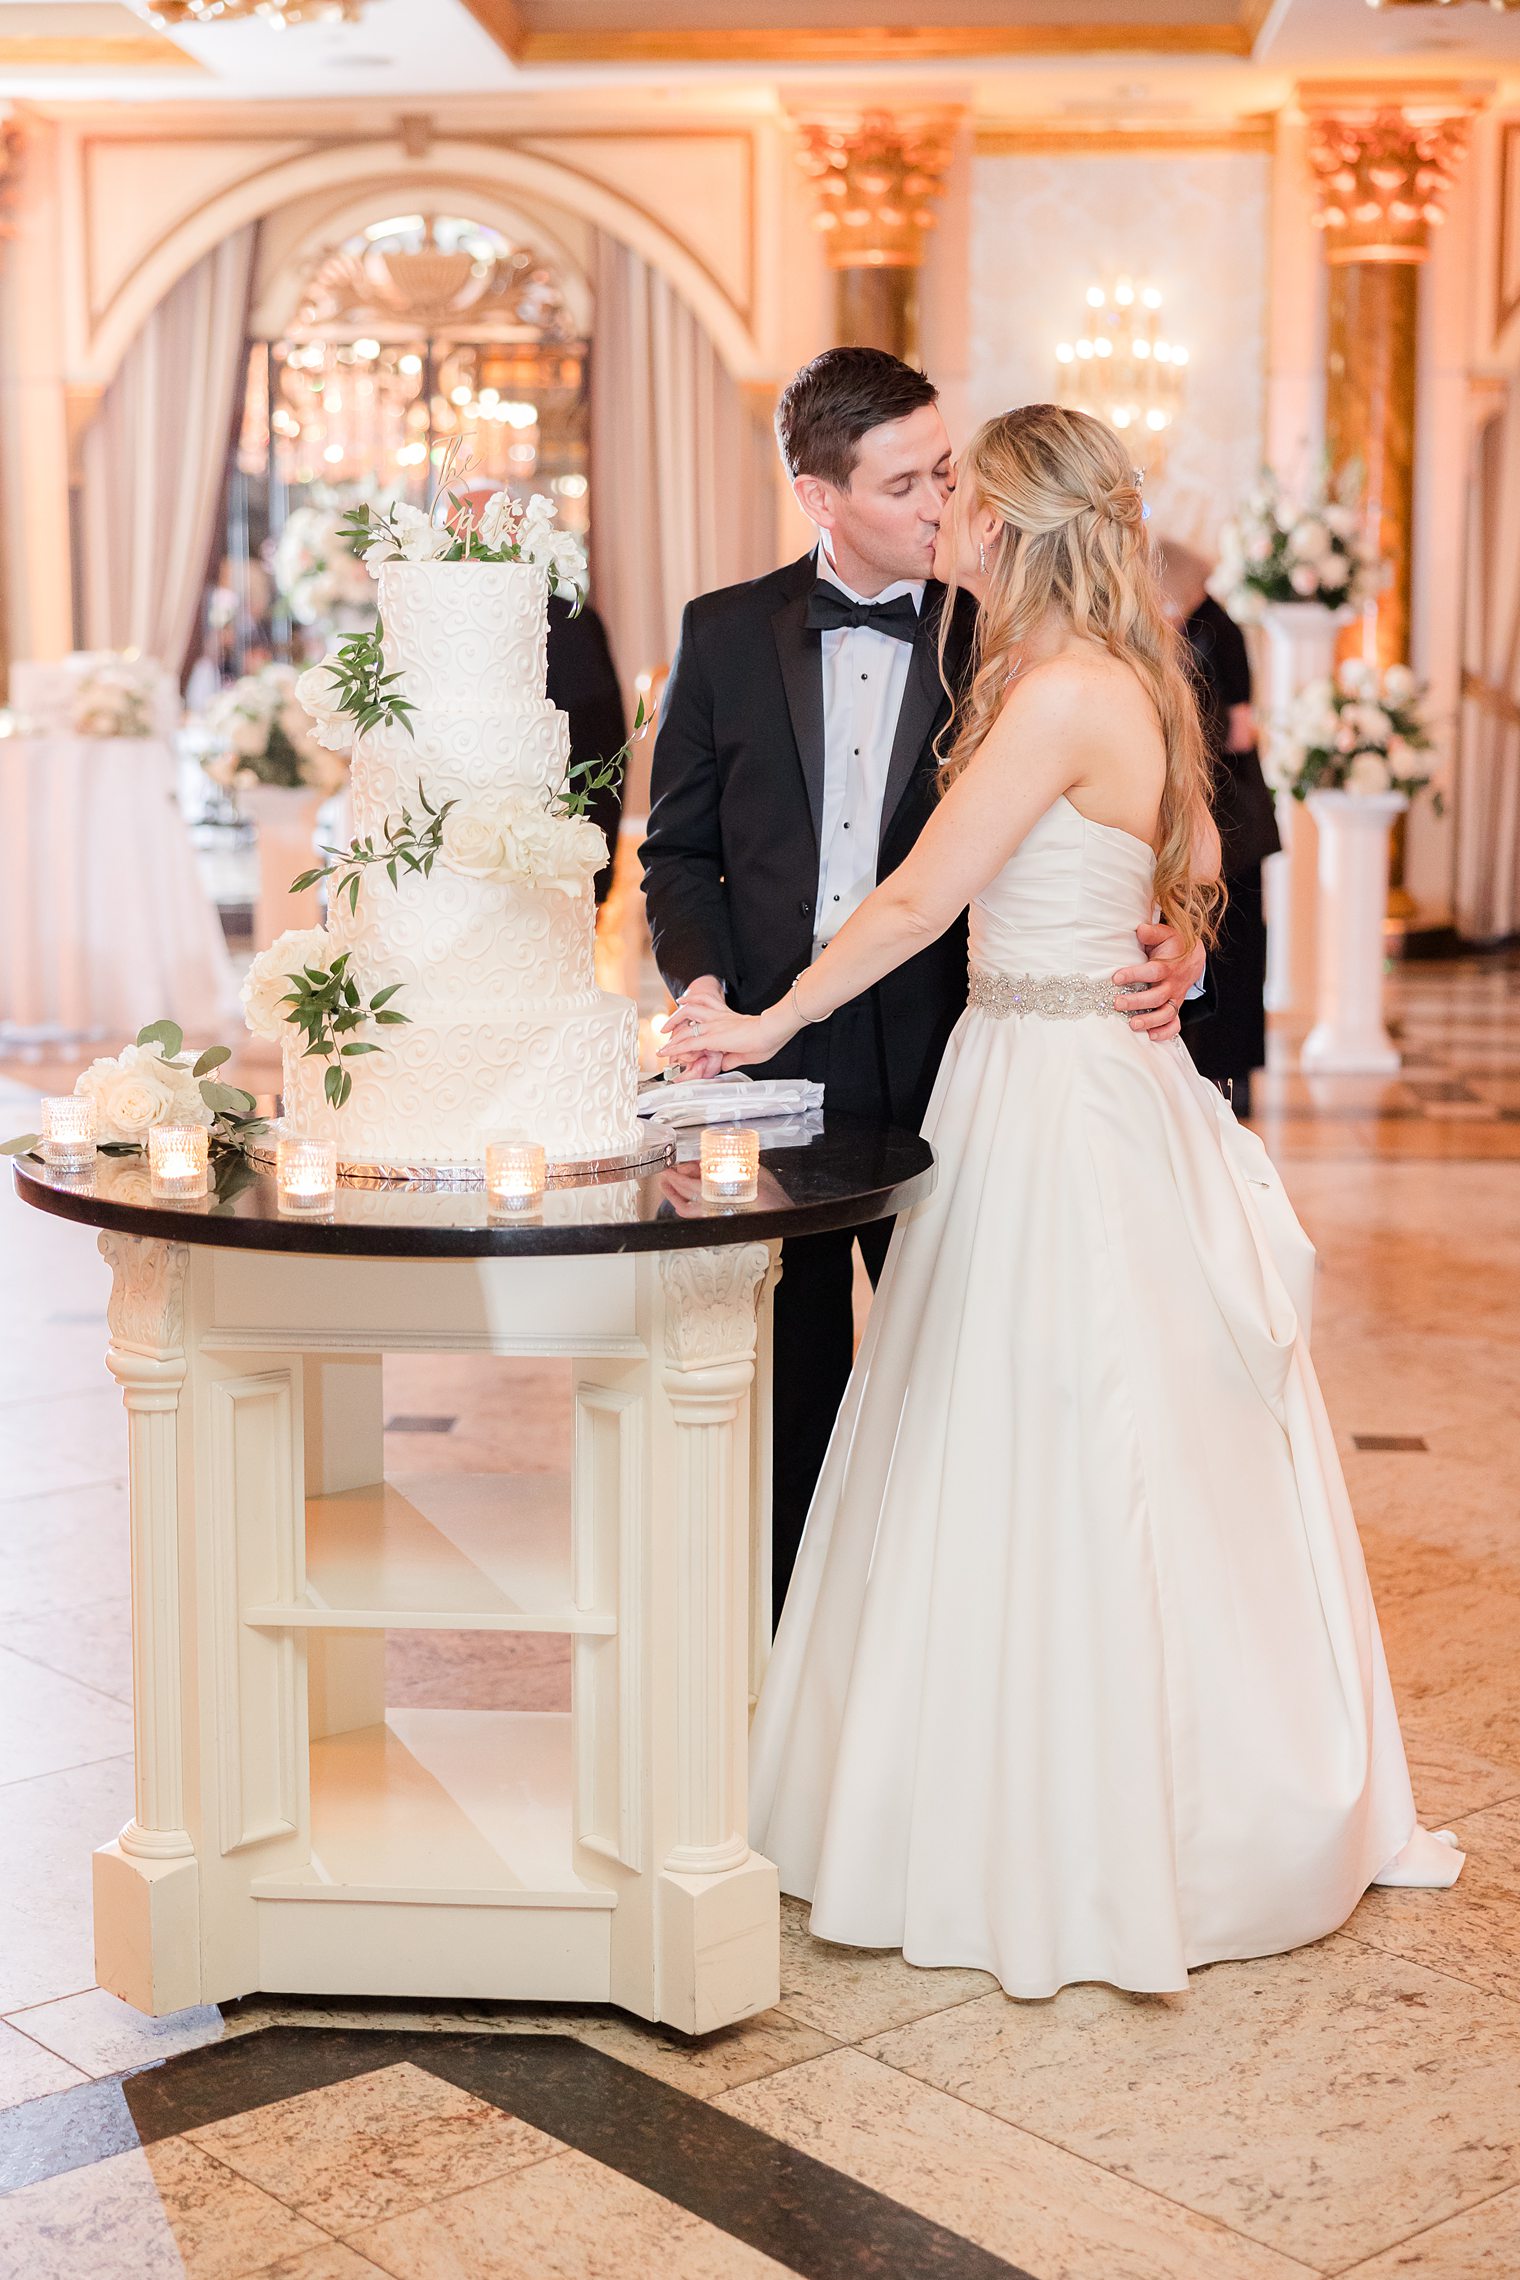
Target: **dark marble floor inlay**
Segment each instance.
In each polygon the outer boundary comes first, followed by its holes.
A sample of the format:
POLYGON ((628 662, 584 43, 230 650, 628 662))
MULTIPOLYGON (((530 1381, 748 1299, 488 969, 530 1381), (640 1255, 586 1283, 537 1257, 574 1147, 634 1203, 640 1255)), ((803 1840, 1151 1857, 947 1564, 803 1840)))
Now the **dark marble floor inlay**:
POLYGON ((1355 1449, 1362 1452, 1428 1453, 1428 1444, 1424 1438, 1415 1436, 1368 1434, 1354 1434, 1352 1438, 1355 1449))
POLYGON ((566 2036, 504 2033, 442 2033, 279 2026, 178 2055, 139 2072, 62 2091, 0 2114, 0 2193, 335 2083, 406 2062, 553 2136, 811 2280, 1032 2280, 1035 2276, 761 2130, 566 2036))
POLYGON ((401 1414, 386 1420, 384 1427, 385 1432, 416 1434, 443 1434, 453 1430, 459 1421, 456 1416, 401 1414))

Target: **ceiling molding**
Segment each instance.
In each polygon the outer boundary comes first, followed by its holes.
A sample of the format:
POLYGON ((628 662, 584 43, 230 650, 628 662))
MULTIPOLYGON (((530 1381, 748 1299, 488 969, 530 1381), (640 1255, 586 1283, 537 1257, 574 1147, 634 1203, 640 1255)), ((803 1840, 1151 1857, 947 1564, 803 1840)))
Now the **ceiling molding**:
POLYGON ((1359 116, 1387 108, 1413 114, 1425 111, 1440 115, 1481 110, 1498 90, 1495 80, 1390 78, 1304 79, 1295 86, 1294 96, 1299 109, 1307 116, 1322 114, 1359 116))
POLYGON ((99 73, 124 69, 145 69, 156 72, 187 69, 204 75, 205 67, 193 56, 173 42, 156 36, 92 37, 84 35, 8 36, 0 31, 0 74, 13 69, 70 70, 99 73))
POLYGON ((1073 127, 1069 122, 1031 119, 1028 123, 978 126, 973 141, 976 156, 1017 156, 1082 155, 1097 157, 1124 157, 1135 153, 1185 155, 1192 153, 1269 153, 1274 149, 1276 121, 1270 114, 1254 114, 1233 119, 1194 123, 1127 125, 1112 121, 1088 128, 1073 127))
POLYGON ((527 41, 527 35, 518 0, 462 0, 465 8, 507 58, 515 64, 522 59, 527 41))
MULTIPOLYGON (((1142 54, 1249 56, 1253 35, 1240 21, 1182 25, 1086 23, 1064 25, 774 28, 610 30, 602 32, 526 32, 516 58, 526 64, 857 64, 900 61, 967 60, 986 57, 1142 54)), ((465 0, 465 5, 484 23, 493 0, 465 0)))

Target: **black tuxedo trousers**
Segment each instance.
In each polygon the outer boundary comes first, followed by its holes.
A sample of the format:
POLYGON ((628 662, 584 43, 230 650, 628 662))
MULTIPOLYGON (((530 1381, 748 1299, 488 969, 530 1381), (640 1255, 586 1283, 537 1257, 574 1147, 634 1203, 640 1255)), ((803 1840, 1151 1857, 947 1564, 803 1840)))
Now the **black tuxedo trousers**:
MULTIPOLYGON (((777 1000, 811 959, 816 920, 825 760, 822 637, 804 622, 816 572, 812 555, 764 578, 702 597, 687 608, 662 707, 654 755, 644 886, 656 959, 674 995, 702 975, 715 975, 738 1011, 756 1014, 777 1000)), ((966 1000, 966 934, 963 920, 865 994, 793 1040, 762 1073, 821 1079, 826 1111, 918 1129, 946 1043, 966 1000)), ((853 1237, 848 1232, 788 1241, 775 1302, 773 1559, 775 1610, 784 1597, 811 1496, 852 1365, 853 1237)), ((928 585, 887 767, 877 875, 885 878, 909 853, 934 806, 937 738, 951 714, 937 655, 944 589, 928 585)), ((954 683, 969 652, 975 605, 963 595, 945 641, 945 669, 954 683)), ((874 1281, 884 1260, 892 1228, 885 1223, 862 1231, 859 1242, 874 1281)))

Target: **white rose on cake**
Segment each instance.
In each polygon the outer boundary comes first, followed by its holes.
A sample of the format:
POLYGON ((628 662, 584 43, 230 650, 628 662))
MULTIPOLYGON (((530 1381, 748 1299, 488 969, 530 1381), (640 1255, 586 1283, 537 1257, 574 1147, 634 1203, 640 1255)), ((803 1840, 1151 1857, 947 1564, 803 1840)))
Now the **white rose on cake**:
POLYGON ((399 502, 391 508, 380 535, 364 551, 364 562, 373 571, 385 563, 399 559, 417 562, 433 561, 448 551, 453 542, 450 532, 433 524, 429 514, 409 503, 399 502))
POLYGON ((326 751, 345 755, 351 753, 356 727, 351 716, 339 709, 341 687, 328 664, 323 662, 306 670, 295 684, 294 697, 309 717, 309 735, 326 751))
POLYGON ((442 820, 438 858, 446 868, 461 876, 478 879, 498 877, 509 866, 508 851, 501 828, 490 819, 474 812, 455 807, 442 820))
POLYGON ((286 1016, 282 1001, 289 992, 291 980, 307 967, 326 967, 328 943, 326 930, 317 928, 287 930, 253 959, 240 990, 247 1026, 254 1035, 270 1042, 278 1042, 285 1033, 286 1016))
POLYGON ((77 1079, 74 1092, 95 1102, 98 1136, 101 1140, 142 1143, 150 1129, 161 1124, 211 1125, 213 1117, 189 1068, 179 1069, 165 1061, 159 1042, 146 1045, 128 1045, 118 1057, 97 1059, 77 1079))
POLYGON ((514 538, 516 517, 512 498, 507 490, 499 490, 488 500, 480 516, 479 535, 485 544, 494 549, 511 544, 514 538))
POLYGON ((607 861, 607 842, 599 829, 587 817, 558 815, 531 807, 513 815, 509 828, 509 860, 514 873, 536 885, 574 892, 594 877, 607 861))

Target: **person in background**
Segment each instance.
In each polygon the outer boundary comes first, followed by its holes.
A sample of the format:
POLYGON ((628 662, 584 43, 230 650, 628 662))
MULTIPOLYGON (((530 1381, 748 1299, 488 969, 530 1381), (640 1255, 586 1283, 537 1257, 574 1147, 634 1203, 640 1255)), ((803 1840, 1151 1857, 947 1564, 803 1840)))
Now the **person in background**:
POLYGON ((1206 590, 1208 564, 1190 549, 1165 538, 1159 542, 1167 611, 1187 640, 1202 722, 1213 768, 1215 817, 1221 838, 1228 903, 1207 965, 1216 1000, 1212 1018, 1187 1029, 1184 1040, 1201 1075, 1229 1087, 1236 1114, 1250 1116, 1252 1074, 1266 1064, 1265 1000, 1266 944, 1261 864, 1281 847, 1272 800, 1260 768, 1248 656, 1242 631, 1206 590))
MULTIPOLYGON (((571 768, 608 759, 623 747, 627 734, 623 698, 603 621, 588 602, 576 615, 570 602, 562 596, 551 596, 549 606, 547 697, 569 716, 571 768)), ((623 776, 593 795, 588 813, 607 839, 610 860, 595 878, 595 899, 599 908, 610 890, 623 804, 623 776)))

